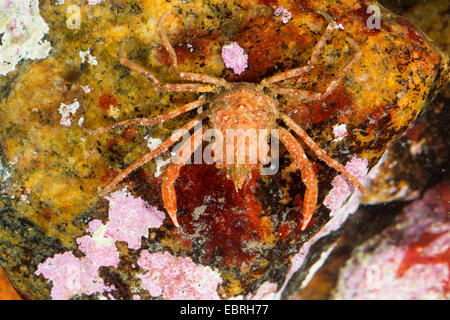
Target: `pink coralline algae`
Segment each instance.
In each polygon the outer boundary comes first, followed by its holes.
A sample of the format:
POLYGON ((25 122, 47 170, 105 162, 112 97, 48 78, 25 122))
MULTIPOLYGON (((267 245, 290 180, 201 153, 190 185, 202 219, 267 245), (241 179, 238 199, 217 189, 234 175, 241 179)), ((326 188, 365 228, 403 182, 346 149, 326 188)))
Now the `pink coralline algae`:
POLYGON ((285 24, 289 22, 290 21, 292 17, 292 13, 286 9, 282 6, 281 6, 277 8, 274 14, 275 14, 275 17, 277 17, 281 16, 282 22, 285 24))
POLYGON ((99 277, 96 265, 92 264, 90 260, 84 258, 80 259, 76 257, 70 252, 66 252, 62 254, 57 254, 52 258, 47 259, 45 262, 40 264, 35 274, 37 275, 41 275, 45 278, 52 281, 53 285, 51 292, 52 299, 59 300, 67 300, 77 295, 86 294, 88 295, 113 290, 113 288, 105 285, 102 278, 99 277))
POLYGON ((164 299, 177 300, 195 299, 195 300, 218 299, 217 288, 222 280, 219 273, 206 266, 196 264, 188 257, 176 257, 168 253, 151 253, 144 249, 138 261, 138 265, 147 271, 147 272, 137 276, 142 280, 142 288, 149 291, 150 295, 154 297, 162 296, 164 299))
POLYGON ((254 295, 249 298, 252 300, 275 300, 277 297, 277 293, 278 283, 266 282, 259 287, 257 291, 254 295))
POLYGON ((347 134, 347 131, 346 124, 341 124, 339 125, 335 125, 333 128, 333 133, 335 137, 335 140, 338 141, 342 140, 347 134))
MULTIPOLYGON (((326 197, 323 203, 333 212, 337 211, 343 204, 348 197, 354 189, 353 185, 342 175, 338 175, 340 176, 335 177, 332 183, 333 188, 326 197)), ((345 165, 346 169, 362 183, 366 183, 367 178, 368 164, 368 160, 355 157, 345 165)), ((355 192, 359 192, 357 189, 355 192)))
POLYGON ((151 206, 148 206, 146 202, 140 198, 136 198, 129 194, 125 189, 111 194, 111 195, 105 198, 110 201, 109 214, 109 221, 106 226, 106 230, 105 234, 114 240, 127 242, 129 247, 138 250, 141 246, 141 238, 148 235, 148 228, 160 228, 165 217, 164 213, 151 206))
MULTIPOLYGON (((339 229, 347 219, 351 215, 355 212, 359 206, 361 195, 354 192, 348 199, 345 204, 340 206, 339 209, 331 212, 333 217, 327 224, 301 247, 299 251, 291 260, 291 267, 288 272, 285 283, 279 292, 283 291, 284 287, 295 272, 301 268, 307 261, 307 257, 311 249, 317 241, 335 231, 339 229)), ((366 183, 375 177, 379 173, 379 168, 385 160, 387 152, 370 171, 361 182, 366 183)), ((365 169, 361 169, 367 166, 367 162, 361 160, 356 162, 362 164, 359 170, 363 173, 365 169)), ((314 268, 309 269, 308 277, 312 277, 315 272, 314 268)), ((302 287, 306 286, 306 279, 299 285, 302 287)), ((324 259, 326 258, 326 254, 324 254, 324 259)), ((327 253, 331 253, 329 250, 327 253)))
POLYGON ((108 266, 117 267, 119 262, 119 254, 115 245, 115 241, 112 239, 104 235, 105 231, 105 227, 100 220, 94 220, 89 223, 89 227, 88 231, 92 233, 92 235, 87 235, 76 240, 78 245, 78 249, 84 253, 87 259, 89 259, 94 265, 99 266, 108 266))
POLYGON ((88 4, 92 6, 95 5, 99 4, 105 0, 88 0, 88 4))
POLYGON ((233 69, 234 73, 238 75, 245 71, 248 65, 247 60, 248 62, 248 55, 244 51, 239 45, 239 44, 235 42, 231 42, 230 44, 223 46, 222 51, 222 58, 227 68, 233 69))
POLYGON ((116 245, 116 241, 126 241, 131 249, 139 249, 141 245, 141 237, 148 235, 148 228, 160 227, 164 218, 165 214, 150 206, 142 199, 133 197, 125 189, 112 194, 107 198, 110 202, 109 215, 109 221, 105 224, 97 219, 90 221, 87 231, 87 235, 76 239, 79 249, 85 256, 81 258, 75 257, 72 252, 66 252, 62 254, 57 254, 39 265, 35 275, 42 275, 46 280, 51 280, 53 285, 51 295, 53 299, 69 299, 77 295, 86 294, 103 293, 114 290, 114 287, 106 286, 98 273, 99 267, 118 267, 120 259, 116 245))
POLYGON ((380 235, 372 239, 358 248, 341 273, 335 295, 339 299, 450 299, 450 220, 448 216, 450 193, 450 184, 441 185, 427 192, 423 198, 414 202, 405 208, 401 214, 396 218, 395 224, 380 235))

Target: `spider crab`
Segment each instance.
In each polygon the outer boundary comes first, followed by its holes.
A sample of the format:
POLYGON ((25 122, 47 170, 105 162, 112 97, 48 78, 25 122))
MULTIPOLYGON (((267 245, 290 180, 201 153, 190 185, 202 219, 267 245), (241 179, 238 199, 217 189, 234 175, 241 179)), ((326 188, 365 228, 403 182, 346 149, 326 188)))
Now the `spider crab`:
MULTIPOLYGON (((289 152, 297 169, 301 171, 302 180, 306 187, 303 205, 301 231, 306 228, 315 210, 318 194, 318 181, 312 165, 308 159, 303 148, 290 131, 294 132, 316 155, 319 159, 342 174, 364 194, 365 187, 338 162, 327 155, 325 151, 316 144, 311 137, 285 113, 275 97, 279 95, 289 95, 304 103, 322 100, 331 94, 363 54, 354 40, 347 36, 346 40, 356 53, 323 92, 316 92, 280 86, 279 83, 286 79, 301 78, 304 74, 313 69, 321 50, 338 25, 326 12, 319 12, 328 22, 325 32, 313 49, 310 61, 304 66, 280 73, 263 80, 258 84, 241 82, 231 83, 224 79, 202 74, 183 72, 179 70, 175 52, 162 26, 165 19, 170 13, 163 14, 160 18, 156 29, 163 46, 169 55, 171 68, 184 83, 170 84, 163 84, 150 72, 126 58, 121 50, 119 63, 144 76, 159 90, 173 92, 189 92, 206 93, 211 96, 187 104, 165 114, 150 118, 135 118, 97 129, 95 133, 103 133, 116 128, 134 125, 143 126, 152 126, 208 104, 210 108, 185 125, 152 151, 144 155, 127 168, 123 170, 103 188, 102 194, 110 192, 113 188, 133 171, 167 150, 182 137, 182 133, 193 129, 197 122, 209 117, 209 126, 222 132, 235 128, 250 129, 277 129, 279 138, 289 152), (278 125, 277 121, 283 122, 287 128, 278 125)), ((163 174, 162 183, 162 197, 165 208, 175 226, 179 226, 177 219, 177 202, 174 184, 182 168, 190 158, 194 150, 201 146, 202 141, 196 141, 192 135, 185 143, 192 144, 191 153, 183 155, 181 163, 170 163, 163 174)), ((254 168, 261 168, 262 163, 254 164, 215 164, 219 168, 225 168, 228 178, 232 179, 236 189, 240 189, 254 168)))

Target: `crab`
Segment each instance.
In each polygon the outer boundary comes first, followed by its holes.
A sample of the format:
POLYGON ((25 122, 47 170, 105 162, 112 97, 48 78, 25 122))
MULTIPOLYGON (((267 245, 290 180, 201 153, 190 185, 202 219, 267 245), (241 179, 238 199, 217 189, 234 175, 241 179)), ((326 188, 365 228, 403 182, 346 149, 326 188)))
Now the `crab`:
MULTIPOLYGON (((225 132, 229 129, 263 129, 278 130, 278 137, 289 153, 296 169, 301 171, 301 178, 306 187, 303 204, 301 231, 305 230, 316 208, 318 195, 318 181, 312 165, 299 141, 294 137, 293 132, 315 153, 316 157, 343 175, 352 184, 365 194, 365 187, 341 164, 332 158, 292 119, 284 111, 276 98, 285 94, 303 103, 320 101, 328 97, 363 55, 353 38, 347 37, 346 40, 355 52, 352 57, 323 92, 314 92, 280 85, 284 80, 298 78, 299 82, 305 74, 313 69, 323 47, 337 27, 336 21, 323 11, 318 13, 327 20, 328 24, 318 43, 314 47, 309 62, 305 65, 263 79, 259 84, 243 82, 231 83, 222 78, 197 73, 181 72, 178 66, 176 54, 163 27, 163 22, 172 13, 167 12, 161 16, 157 24, 156 30, 163 46, 168 53, 171 67, 181 81, 175 84, 163 84, 150 72, 125 57, 122 48, 119 58, 121 64, 145 77, 159 90, 169 92, 195 92, 207 96, 177 108, 170 112, 151 118, 136 118, 120 122, 95 130, 96 134, 104 133, 116 128, 132 126, 152 126, 209 104, 208 109, 186 124, 152 151, 144 155, 114 177, 101 191, 104 196, 132 172, 166 151, 183 137, 183 133, 193 129, 198 122, 208 118, 210 128, 225 132), (285 127, 278 124, 280 122, 284 123, 285 127)), ((162 179, 162 197, 164 206, 174 225, 179 228, 177 217, 177 198, 174 184, 179 176, 180 170, 190 159, 194 151, 201 146, 202 140, 194 139, 194 135, 182 143, 191 145, 191 152, 185 153, 177 163, 170 163, 164 171, 162 179)), ((251 176, 253 170, 263 166, 259 160, 257 164, 222 164, 216 163, 216 167, 226 169, 227 177, 232 180, 238 192, 247 178, 251 176)))

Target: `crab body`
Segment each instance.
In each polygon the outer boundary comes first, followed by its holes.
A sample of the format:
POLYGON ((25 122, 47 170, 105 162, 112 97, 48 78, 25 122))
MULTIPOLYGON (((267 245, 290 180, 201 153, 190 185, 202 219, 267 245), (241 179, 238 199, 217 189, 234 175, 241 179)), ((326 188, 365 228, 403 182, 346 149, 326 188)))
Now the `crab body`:
MULTIPOLYGON (((241 188, 254 169, 260 169, 265 162, 268 148, 268 130, 276 130, 277 138, 284 145, 291 156, 295 167, 301 172, 302 180, 306 187, 304 196, 301 229, 305 230, 315 210, 318 194, 318 181, 312 165, 301 145, 290 131, 300 137, 317 158, 344 175, 350 183, 357 187, 361 192, 365 191, 364 186, 337 161, 329 157, 323 149, 315 143, 311 137, 285 113, 285 109, 277 100, 277 95, 288 95, 301 102, 321 101, 333 92, 362 56, 358 46, 352 38, 346 39, 356 53, 329 85, 324 92, 316 92, 280 85, 284 80, 297 78, 299 83, 306 73, 313 69, 322 48, 336 28, 336 23, 327 13, 320 13, 329 23, 320 40, 314 47, 310 60, 307 65, 277 74, 263 80, 260 84, 246 83, 230 83, 224 79, 197 73, 186 73, 179 70, 175 52, 162 25, 169 14, 164 14, 160 19, 156 30, 166 51, 168 52, 172 69, 183 83, 171 84, 161 84, 152 73, 125 58, 121 51, 120 58, 121 64, 146 77, 158 90, 173 92, 198 92, 207 97, 187 104, 165 114, 152 118, 139 118, 128 120, 97 129, 95 133, 103 133, 118 127, 126 127, 132 125, 151 126, 207 105, 207 110, 178 130, 154 150, 143 156, 127 168, 123 170, 102 190, 106 194, 132 172, 168 149, 184 136, 183 132, 195 129, 195 124, 209 117, 209 128, 218 133, 219 138, 225 141, 225 150, 220 147, 213 150, 216 167, 226 169, 228 179, 232 179, 237 191, 241 188), (251 162, 251 155, 257 153, 261 156, 251 162), (250 150, 257 145, 257 149, 250 150)), ((164 205, 175 226, 179 226, 177 219, 177 202, 175 183, 180 173, 180 169, 188 162, 195 150, 201 147, 203 141, 198 139, 194 135, 182 143, 182 147, 187 146, 190 151, 182 154, 177 161, 169 164, 165 170, 162 182, 162 196, 164 205)))
POLYGON ((276 128, 276 121, 278 117, 278 102, 273 98, 264 93, 261 87, 257 85, 249 83, 237 83, 231 89, 220 95, 213 101, 209 118, 210 120, 210 126, 218 132, 223 133, 224 148, 221 153, 222 157, 216 159, 216 165, 219 169, 224 167, 227 172, 227 177, 233 180, 236 190, 241 189, 243 184, 247 178, 251 176, 253 170, 258 169, 265 163, 261 163, 261 158, 257 157, 257 153, 261 154, 261 148, 268 149, 269 130, 276 128), (255 155, 254 161, 250 158, 255 155), (225 156, 227 161, 223 161, 225 156))

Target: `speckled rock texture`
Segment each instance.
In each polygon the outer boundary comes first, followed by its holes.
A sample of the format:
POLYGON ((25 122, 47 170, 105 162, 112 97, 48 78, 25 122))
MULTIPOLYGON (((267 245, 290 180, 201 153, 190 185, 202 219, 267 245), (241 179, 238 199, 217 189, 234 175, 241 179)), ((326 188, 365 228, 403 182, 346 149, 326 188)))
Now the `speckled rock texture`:
POLYGON ((340 272, 339 279, 333 298, 338 299, 450 299, 450 216, 450 186, 448 182, 439 184, 426 192, 423 198, 414 202, 407 206, 390 227, 355 250, 352 258, 348 260, 345 266, 340 272))
POLYGON ((106 0, 95 4, 80 0, 66 0, 63 5, 49 0, 39 2, 39 13, 50 28, 45 38, 53 45, 47 59, 23 62, 5 76, 0 76, 0 172, 2 177, 0 211, 0 263, 21 295, 31 299, 210 299, 281 297, 287 281, 301 265, 307 241, 327 226, 333 231, 333 218, 346 216, 346 204, 356 211, 361 195, 351 189, 341 202, 336 190, 344 190, 338 174, 306 149, 319 179, 319 202, 308 228, 300 232, 304 187, 299 173, 292 169, 289 154, 281 147, 280 170, 273 176, 253 175, 237 193, 224 171, 212 165, 186 165, 176 183, 179 228, 174 227, 162 204, 160 171, 164 169, 165 154, 134 172, 106 197, 100 197, 97 191, 119 172, 147 152, 155 140, 168 138, 171 132, 193 118, 193 112, 153 127, 128 127, 97 136, 89 135, 87 131, 126 119, 159 115, 198 98, 194 93, 165 93, 157 90, 143 77, 120 65, 118 57, 121 46, 130 59, 145 67, 163 81, 176 82, 176 77, 168 66, 169 57, 155 31, 158 18, 168 10, 177 16, 163 25, 176 52, 180 69, 224 78, 230 81, 258 82, 266 77, 307 63, 313 47, 324 32, 327 22, 318 12, 323 9, 339 24, 319 57, 316 66, 300 84, 288 79, 285 84, 308 90, 323 91, 354 54, 345 40, 350 35, 359 46, 363 56, 332 94, 321 103, 301 104, 291 98, 278 98, 284 109, 329 155, 365 180, 393 142, 409 128, 431 99, 448 81, 448 58, 413 24, 381 7, 381 29, 367 29, 367 7, 376 2, 363 0, 293 1, 262 0, 224 1, 106 0), (222 55, 223 47, 234 42, 244 51, 246 65, 227 68, 222 55))
MULTIPOLYGON (((296 281, 296 286, 292 284, 293 289, 288 292, 288 298, 305 299, 327 299, 336 298, 335 292, 338 282, 343 283, 339 271, 347 265, 349 259, 356 259, 357 255, 367 261, 372 260, 369 278, 376 281, 387 280, 391 271, 396 268, 392 263, 388 269, 377 268, 377 258, 372 259, 372 253, 367 251, 367 258, 358 250, 374 237, 380 238, 381 232, 393 224, 396 216, 401 214, 410 199, 421 199, 425 191, 435 186, 438 181, 449 181, 448 133, 449 109, 448 94, 448 85, 425 109, 411 128, 397 140, 391 146, 369 187, 369 192, 361 201, 366 204, 361 207, 342 224, 339 229, 323 238, 310 252, 311 260, 318 261, 317 255, 326 251, 327 255, 315 269, 314 277, 306 284, 296 281), (327 251, 332 245, 332 252, 327 251)), ((397 13, 409 19, 429 35, 439 47, 446 49, 448 45, 448 34, 450 27, 446 22, 449 16, 449 2, 439 0, 422 2, 414 0, 397 2, 399 1, 384 0, 380 2, 397 13)), ((435 296, 434 288, 440 285, 441 273, 431 273, 428 278, 429 286, 425 287, 419 281, 415 284, 401 277, 392 279, 396 284, 390 287, 384 282, 383 286, 389 287, 389 295, 404 299, 418 297, 424 298, 435 296)), ((339 296, 350 299, 355 292, 351 293, 341 286, 339 296)), ((302 268, 296 278, 300 280, 311 273, 307 268, 302 268)), ((365 298, 378 299, 383 298, 383 293, 379 293, 365 298)), ((357 293, 353 298, 362 298, 369 290, 357 293)), ((417 279, 421 278, 419 266, 418 270, 417 279)), ((404 258, 400 247, 399 257, 404 258)), ((440 298, 446 295, 441 289, 440 298)), ((412 243, 418 239, 408 239, 412 243)), ((426 215, 426 209, 421 213, 426 215)))
MULTIPOLYGON (((370 185, 368 193, 361 202, 368 204, 375 204, 393 201, 412 200, 421 196, 421 192, 447 174, 449 169, 450 133, 448 123, 450 119, 450 88, 447 75, 447 84, 434 100, 430 102, 416 122, 392 145, 387 156, 376 177, 370 185)), ((446 1, 436 0, 427 2, 413 1, 399 3, 395 1, 384 1, 395 10, 418 25, 444 52, 449 53, 450 26, 446 23, 450 18, 450 4, 446 1)))

